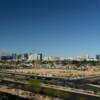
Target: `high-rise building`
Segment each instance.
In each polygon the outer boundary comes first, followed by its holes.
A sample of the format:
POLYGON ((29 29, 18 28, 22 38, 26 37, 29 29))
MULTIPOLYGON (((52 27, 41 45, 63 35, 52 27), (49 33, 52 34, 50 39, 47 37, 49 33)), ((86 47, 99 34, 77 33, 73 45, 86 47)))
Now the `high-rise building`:
POLYGON ((27 61, 29 55, 27 54, 29 53, 24 53, 24 57, 27 61))
POLYGON ((42 53, 37 54, 39 55, 39 59, 41 63, 43 59, 43 57, 42 53))
POLYGON ((17 60, 17 54, 16 53, 12 53, 12 56, 13 60, 17 60))
POLYGON ((100 60, 100 55, 98 55, 100 54, 96 55, 96 59, 99 60, 100 60))

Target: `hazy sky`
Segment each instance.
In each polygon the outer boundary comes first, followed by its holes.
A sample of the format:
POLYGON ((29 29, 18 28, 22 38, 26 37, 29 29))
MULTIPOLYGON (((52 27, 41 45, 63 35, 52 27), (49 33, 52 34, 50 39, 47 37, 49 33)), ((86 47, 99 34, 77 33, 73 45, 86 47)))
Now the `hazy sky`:
POLYGON ((0 0, 0 50, 15 52, 30 52, 33 50, 36 52, 42 52, 47 55, 56 55, 61 56, 59 55, 66 56, 89 54, 95 54, 100 53, 100 0, 0 0))

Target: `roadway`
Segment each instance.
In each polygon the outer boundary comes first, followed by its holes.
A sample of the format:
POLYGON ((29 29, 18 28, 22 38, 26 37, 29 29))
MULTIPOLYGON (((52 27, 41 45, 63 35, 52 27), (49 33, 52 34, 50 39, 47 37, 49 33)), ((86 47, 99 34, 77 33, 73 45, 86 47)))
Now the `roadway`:
MULTIPOLYGON (((5 85, 7 85, 11 84, 9 85, 14 84, 16 86, 20 85, 21 86, 25 84, 27 84, 28 81, 34 79, 38 79, 42 81, 42 82, 41 86, 44 87, 56 89, 66 92, 76 93, 79 94, 93 96, 100 97, 100 94, 96 95, 96 93, 95 95, 93 91, 89 91, 85 90, 72 88, 66 87, 65 86, 67 83, 67 81, 77 81, 75 80, 67 80, 67 78, 55 77, 42 76, 31 74, 18 73, 10 72, 2 72, 0 71, 1 78, 1 82, 0 82, 3 86, 5 82, 5 85), (56 83, 52 85, 50 84, 46 84, 49 83, 48 79, 49 80, 51 81, 55 80, 54 83, 56 83), (57 84, 59 82, 62 82, 63 84, 54 85, 57 84), (23 78, 25 80, 20 80, 23 78), (10 74, 10 78, 9 76, 10 74)), ((76 80, 85 80, 89 79, 96 78, 96 76, 93 77, 90 77, 79 79, 76 80)), ((100 76, 97 76, 99 79, 100 76)))
POLYGON ((17 96, 22 97, 28 99, 32 99, 34 95, 32 92, 21 90, 23 89, 13 88, 10 87, 9 89, 9 87, 4 85, 0 85, 0 92, 11 94, 17 96))
MULTIPOLYGON (((76 94, 82 94, 82 95, 94 96, 94 97, 100 97, 100 94, 97 95, 95 94, 94 93, 93 91, 82 90, 82 89, 75 89, 75 88, 64 87, 64 86, 57 86, 57 85, 45 84, 43 83, 41 84, 41 87, 45 87, 45 88, 52 88, 52 89, 56 89, 56 90, 64 91, 64 92, 76 93, 76 94)), ((26 81, 26 82, 24 81, 23 83, 22 81, 17 81, 13 79, 7 79, 7 78, 1 80, 1 83, 4 84, 5 81, 7 83, 7 86, 9 84, 11 85, 11 84, 17 84, 17 88, 19 88, 18 83, 19 85, 23 86, 23 85, 27 84, 28 82, 26 81), (4 82, 2 83, 2 81, 4 82)), ((5 84, 6 85, 6 84, 5 84)), ((13 86, 14 86, 14 85, 13 86)), ((16 85, 15 86, 16 86, 16 85)))

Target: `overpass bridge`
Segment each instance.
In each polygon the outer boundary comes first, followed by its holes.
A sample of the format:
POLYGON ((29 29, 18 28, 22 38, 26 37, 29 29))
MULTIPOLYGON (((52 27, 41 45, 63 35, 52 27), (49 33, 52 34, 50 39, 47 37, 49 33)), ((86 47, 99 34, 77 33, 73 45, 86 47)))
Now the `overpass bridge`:
MULTIPOLYGON (((96 100, 99 100, 100 99, 100 98, 100 94, 97 95, 92 92, 93 91, 88 91, 80 89, 71 88, 62 86, 53 85, 41 83, 41 87, 44 88, 50 88, 62 91, 70 93, 72 93, 84 95, 95 97, 99 98, 99 99, 96 100)), ((0 82, 1 87, 2 86, 6 86, 8 88, 17 90, 15 89, 19 89, 20 92, 21 90, 25 92, 25 90, 27 95, 28 94, 26 97, 30 98, 28 97, 33 96, 33 92, 32 91, 26 91, 26 90, 24 86, 25 85, 29 82, 25 81, 27 82, 19 81, 17 81, 13 79, 12 80, 10 79, 4 78, 6 79, 2 79, 0 82)))
MULTIPOLYGON (((87 95, 95 97, 98 97, 99 99, 96 100, 99 100, 100 98, 100 94, 99 95, 95 95, 92 91, 87 91, 78 89, 65 87, 67 82, 70 81, 77 81, 75 80, 70 80, 66 78, 52 77, 42 76, 30 74, 17 73, 11 72, 1 72, 0 70, 0 79, 1 77, 0 81, 0 85, 7 86, 8 88, 12 88, 17 89, 15 88, 20 89, 26 91, 24 87, 22 87, 26 84, 27 84, 28 81, 34 79, 32 80, 36 79, 41 80, 42 84, 41 83, 41 87, 46 88, 50 88, 57 89, 61 91, 72 93, 80 94, 83 95, 87 95), (50 81, 53 83, 52 85, 50 82, 50 81), (59 83, 58 85, 56 84, 59 83), (48 83, 50 84, 47 84, 48 83)), ((85 80, 93 78, 91 77, 87 77, 89 78, 76 79, 80 81, 81 80, 85 80)), ((98 77, 99 79, 99 76, 98 77)))

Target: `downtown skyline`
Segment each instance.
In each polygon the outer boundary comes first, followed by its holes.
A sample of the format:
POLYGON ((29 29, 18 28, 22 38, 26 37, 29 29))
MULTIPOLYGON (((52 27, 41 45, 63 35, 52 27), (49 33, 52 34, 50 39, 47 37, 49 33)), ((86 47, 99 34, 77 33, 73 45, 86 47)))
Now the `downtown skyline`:
POLYGON ((100 11, 100 1, 98 0, 82 0, 84 1, 78 0, 29 0, 31 1, 25 0, 6 0, 4 1, 0 1, 0 51, 21 52, 30 52, 33 50, 36 52, 41 52, 48 55, 63 56, 73 56, 89 54, 90 55, 95 55, 100 53, 100 44, 99 46, 100 40, 100 11))

